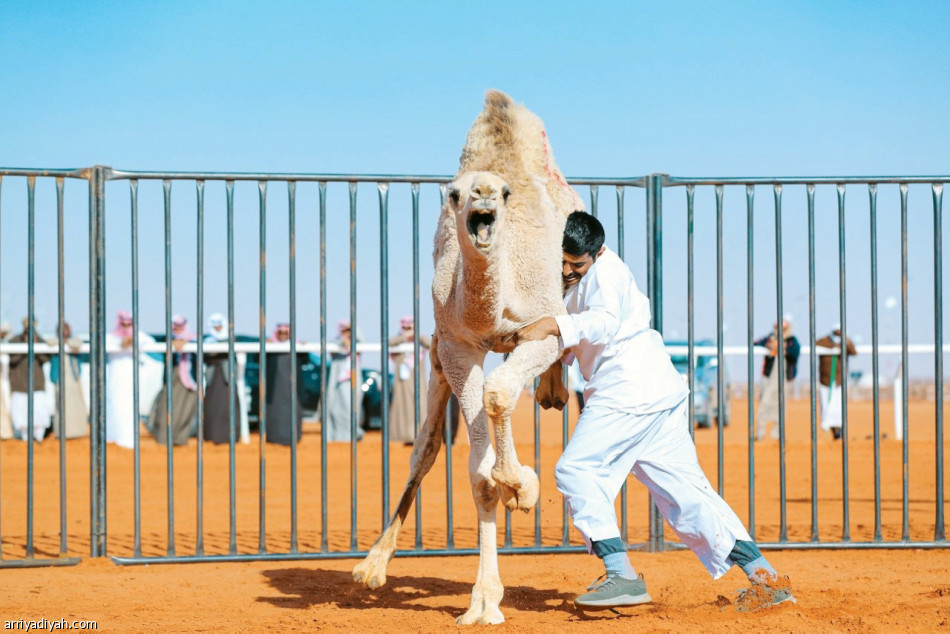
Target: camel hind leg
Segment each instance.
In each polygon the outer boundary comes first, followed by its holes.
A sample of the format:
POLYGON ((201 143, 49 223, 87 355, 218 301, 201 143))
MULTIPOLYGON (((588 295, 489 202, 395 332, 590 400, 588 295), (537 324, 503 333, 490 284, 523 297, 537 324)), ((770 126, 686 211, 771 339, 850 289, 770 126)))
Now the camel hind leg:
POLYGON ((451 391, 443 373, 437 352, 437 338, 433 337, 430 355, 432 369, 428 389, 426 420, 416 436, 411 458, 409 479, 390 524, 374 544, 365 558, 353 568, 353 580, 374 589, 383 586, 386 582, 386 569, 396 550, 398 535, 415 498, 419 485, 434 463, 442 444, 442 433, 446 407, 451 391))

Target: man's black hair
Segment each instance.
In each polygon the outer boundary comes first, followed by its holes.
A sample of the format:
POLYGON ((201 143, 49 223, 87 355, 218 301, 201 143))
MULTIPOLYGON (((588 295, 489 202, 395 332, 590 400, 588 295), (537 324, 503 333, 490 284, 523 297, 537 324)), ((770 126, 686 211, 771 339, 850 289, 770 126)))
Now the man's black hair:
POLYGON ((562 241, 562 250, 571 256, 581 256, 588 254, 595 258, 603 245, 605 240, 604 228, 597 218, 592 215, 582 211, 574 211, 567 218, 562 241))

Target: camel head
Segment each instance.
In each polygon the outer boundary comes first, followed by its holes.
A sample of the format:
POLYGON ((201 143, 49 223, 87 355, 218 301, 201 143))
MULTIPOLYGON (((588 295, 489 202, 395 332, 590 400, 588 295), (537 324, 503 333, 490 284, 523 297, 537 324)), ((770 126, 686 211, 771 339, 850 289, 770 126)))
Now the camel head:
POLYGON ((463 249, 473 248, 482 255, 488 255, 492 250, 504 225, 506 205, 510 192, 507 183, 499 177, 489 172, 476 171, 464 174, 451 183, 447 189, 449 203, 455 214, 459 242, 463 249))

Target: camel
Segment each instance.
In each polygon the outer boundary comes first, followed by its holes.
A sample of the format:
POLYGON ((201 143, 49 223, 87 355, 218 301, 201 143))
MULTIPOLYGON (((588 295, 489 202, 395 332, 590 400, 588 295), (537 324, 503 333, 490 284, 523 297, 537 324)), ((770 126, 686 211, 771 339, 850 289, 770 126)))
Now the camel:
POLYGON ((539 482, 534 471, 517 460, 509 418, 525 385, 544 372, 536 397, 542 405, 562 408, 568 395, 561 379, 557 338, 511 345, 511 335, 520 328, 544 316, 563 314, 561 270, 563 230, 567 214, 585 206, 556 167, 541 119, 497 90, 487 92, 484 107, 469 131, 454 181, 448 187, 435 235, 433 297, 436 326, 430 350, 431 375, 429 380, 426 418, 413 444, 409 480, 390 524, 353 572, 354 580, 374 589, 386 583, 386 568, 396 549, 397 537, 420 484, 441 449, 444 417, 450 390, 455 393, 469 426, 469 476, 478 513, 479 565, 469 610, 457 619, 458 624, 499 624, 505 620, 499 606, 504 592, 497 566, 496 511, 499 500, 510 510, 530 511, 538 502, 539 482), (508 353, 504 363, 484 377, 483 364, 488 351, 508 353), (494 449, 489 434, 489 426, 494 434, 494 449))

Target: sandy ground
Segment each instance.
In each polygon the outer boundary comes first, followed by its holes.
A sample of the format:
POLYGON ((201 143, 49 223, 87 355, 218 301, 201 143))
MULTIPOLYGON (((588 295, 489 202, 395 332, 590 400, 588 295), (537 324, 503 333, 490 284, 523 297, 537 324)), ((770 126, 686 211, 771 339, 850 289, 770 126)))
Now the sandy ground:
MULTIPOLYGON (((84 558, 78 566, 1 570, 2 619, 95 620, 102 631, 378 630, 434 631, 454 627, 454 618, 466 611, 477 564, 476 557, 399 557, 390 564, 388 585, 374 592, 352 583, 350 572, 357 559, 345 559, 116 566, 111 559, 89 559, 89 442, 80 438, 66 442, 67 553, 84 558)), ((620 626, 659 631, 934 631, 950 627, 950 549, 772 550, 766 554, 793 581, 798 604, 750 614, 735 613, 730 604, 746 579, 737 569, 714 582, 690 552, 632 553, 634 564, 645 576, 654 603, 617 614, 576 612, 571 599, 602 571, 598 560, 582 554, 502 555, 499 568, 507 590, 501 607, 508 622, 496 629, 517 631, 606 630, 620 626)), ((755 507, 749 508, 747 403, 734 401, 732 423, 723 433, 724 496, 746 523, 754 510, 754 535, 763 544, 779 540, 783 514, 790 543, 810 541, 814 511, 821 542, 874 540, 876 519, 872 405, 864 402, 849 405, 848 494, 844 505, 842 444, 819 432, 816 448, 818 499, 813 507, 809 404, 791 401, 785 462, 787 504, 782 514, 778 443, 755 444, 755 507)), ((235 544, 238 553, 286 552, 291 545, 290 450, 271 445, 264 448, 265 514, 260 514, 261 449, 255 437, 250 445, 238 445, 236 460, 235 544)), ((196 444, 174 450, 174 540, 168 538, 166 451, 146 437, 142 445, 141 548, 144 556, 193 555, 197 543, 196 444)), ((366 550, 383 524, 381 441, 374 433, 356 446, 357 514, 352 518, 350 445, 328 447, 327 546, 332 551, 366 550)), ((914 401, 910 410, 907 527, 912 541, 933 541, 936 515, 934 404, 914 401)), ((513 516, 510 527, 514 546, 559 544, 563 534, 562 502, 553 485, 553 467, 561 448, 560 414, 544 413, 540 422, 542 489, 539 530, 535 514, 513 516)), ((4 561, 23 558, 27 541, 25 444, 8 440, 0 445, 0 531, 4 561)), ((59 444, 51 438, 34 449, 34 545, 37 557, 57 557, 60 551, 59 444)), ((308 425, 297 451, 297 542, 301 553, 321 550, 320 446, 319 425, 308 425)), ((228 446, 204 447, 202 545, 206 554, 227 554, 230 542, 228 446)), ((132 451, 108 447, 108 554, 130 557, 135 545, 132 451)), ((894 440, 890 403, 881 408, 881 536, 886 541, 902 539, 904 520, 902 444, 894 440)), ((444 548, 446 541, 446 468, 444 451, 424 484, 421 531, 424 548, 444 548)), ((453 539, 458 548, 476 546, 474 510, 467 483, 465 445, 453 448, 453 539)), ((647 499, 642 486, 631 479, 627 496, 629 542, 636 544, 647 540, 647 499)), ((532 406, 525 398, 515 415, 518 450, 523 463, 534 464, 532 406)), ((390 453, 390 510, 395 507, 408 471, 409 448, 394 444, 390 453)), ((715 487, 718 483, 718 434, 697 429, 698 456, 715 487)), ((413 509, 399 544, 411 549, 417 526, 413 509)), ((499 514, 499 542, 504 540, 504 513, 499 514)), ((579 534, 570 528, 571 543, 580 544, 579 534)))

